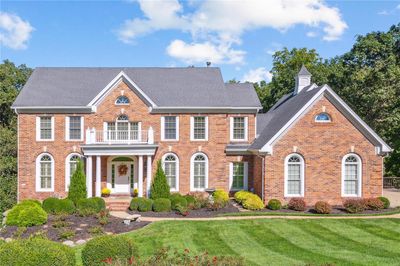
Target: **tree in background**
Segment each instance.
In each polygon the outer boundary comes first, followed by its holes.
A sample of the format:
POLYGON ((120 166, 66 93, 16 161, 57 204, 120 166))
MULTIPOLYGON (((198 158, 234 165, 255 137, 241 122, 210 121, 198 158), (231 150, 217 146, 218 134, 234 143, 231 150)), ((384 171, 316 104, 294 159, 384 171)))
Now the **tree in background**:
POLYGON ((0 213, 12 207, 16 203, 17 195, 17 128, 16 115, 11 108, 11 106, 19 92, 31 74, 32 70, 24 65, 16 66, 6 59, 0 66, 0 213))
POLYGON ((71 177, 70 184, 68 192, 68 199, 72 200, 75 204, 81 199, 87 198, 86 178, 83 167, 83 162, 79 158, 76 169, 72 176, 71 177))
POLYGON ((170 196, 170 188, 168 184, 166 176, 162 167, 161 160, 158 160, 157 164, 157 168, 151 188, 151 197, 152 199, 165 198, 169 198, 170 196))

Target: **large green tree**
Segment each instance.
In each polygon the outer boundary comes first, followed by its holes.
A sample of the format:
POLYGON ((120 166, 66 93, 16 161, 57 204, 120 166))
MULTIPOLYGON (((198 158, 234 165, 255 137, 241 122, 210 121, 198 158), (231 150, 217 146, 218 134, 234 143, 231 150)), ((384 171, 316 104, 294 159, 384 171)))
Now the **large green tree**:
POLYGON ((17 190, 17 129, 16 116, 10 107, 21 89, 26 82, 32 71, 32 70, 24 65, 16 66, 11 62, 6 59, 0 66, 0 213, 12 206, 16 202, 17 190))

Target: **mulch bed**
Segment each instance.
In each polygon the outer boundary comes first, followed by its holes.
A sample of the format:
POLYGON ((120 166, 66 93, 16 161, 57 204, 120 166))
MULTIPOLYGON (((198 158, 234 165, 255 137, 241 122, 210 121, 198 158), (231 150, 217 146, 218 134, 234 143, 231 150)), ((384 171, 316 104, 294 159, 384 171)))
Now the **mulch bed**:
POLYGON ((189 215, 185 216, 183 216, 179 214, 174 211, 168 212, 154 212, 152 211, 148 212, 128 211, 128 213, 133 214, 139 214, 143 217, 153 217, 174 218, 199 218, 216 217, 221 214, 228 213, 234 213, 239 212, 239 209, 236 207, 231 203, 230 202, 227 206, 218 210, 211 210, 207 208, 203 208, 196 210, 189 210, 189 215))
MULTIPOLYGON (((317 214, 315 210, 313 208, 309 208, 304 211, 296 211, 288 209, 275 210, 271 210, 266 208, 261 210, 255 211, 253 212, 260 212, 260 213, 264 212, 269 213, 281 213, 288 214, 286 213, 301 214, 301 213, 308 214, 317 214)), ((387 208, 389 209, 377 210, 366 210, 356 214, 380 214, 389 213, 398 210, 397 208, 387 208)), ((348 213, 342 206, 333 206, 332 208, 332 212, 329 214, 346 214, 350 215, 352 213, 348 213)))
MULTIPOLYGON (((66 227, 58 228, 54 228, 52 224, 57 221, 57 217, 53 215, 49 215, 47 224, 39 226, 27 227, 26 231, 19 237, 23 238, 27 238, 32 235, 38 234, 46 236, 51 240, 61 242, 68 240, 76 241, 81 239, 85 240, 102 234, 90 233, 91 228, 96 227, 102 228, 103 234, 116 234, 135 230, 143 227, 149 224, 151 222, 131 222, 130 225, 125 225, 122 219, 111 216, 108 219, 109 223, 103 226, 100 225, 98 220, 95 216, 83 217, 76 215, 65 216, 65 222, 69 223, 66 227), (65 229, 74 231, 75 235, 67 239, 60 239, 60 235, 65 229)), ((16 236, 18 228, 17 226, 8 226, 0 229, 0 237, 7 238, 18 238, 16 236)))

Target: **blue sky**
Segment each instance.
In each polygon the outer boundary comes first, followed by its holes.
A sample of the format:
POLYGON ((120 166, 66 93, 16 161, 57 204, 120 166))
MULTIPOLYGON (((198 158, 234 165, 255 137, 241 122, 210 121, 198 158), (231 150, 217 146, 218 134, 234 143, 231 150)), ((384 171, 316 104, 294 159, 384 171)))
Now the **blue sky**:
POLYGON ((378 30, 385 31, 392 25, 400 22, 400 1, 323 1, 315 0, 293 1, 266 1, 260 0, 236 1, 196 0, 180 1, 176 0, 160 1, 7 1, 1 0, 0 5, 0 56, 2 60, 9 59, 17 64, 24 63, 31 67, 43 66, 205 66, 205 61, 211 61, 213 66, 221 67, 225 81, 231 79, 255 81, 262 79, 269 79, 273 52, 283 47, 299 47, 315 48, 322 57, 330 57, 341 54, 349 50, 354 42, 356 35, 378 30))

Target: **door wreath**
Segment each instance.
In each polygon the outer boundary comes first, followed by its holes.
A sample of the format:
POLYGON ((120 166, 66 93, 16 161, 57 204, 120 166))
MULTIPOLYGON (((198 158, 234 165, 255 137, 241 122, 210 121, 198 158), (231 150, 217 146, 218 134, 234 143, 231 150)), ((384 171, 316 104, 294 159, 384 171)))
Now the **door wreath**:
POLYGON ((125 164, 121 165, 118 167, 119 176, 120 175, 126 175, 128 170, 128 169, 127 165, 123 165, 125 164))

